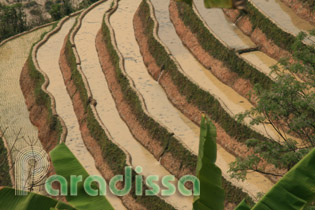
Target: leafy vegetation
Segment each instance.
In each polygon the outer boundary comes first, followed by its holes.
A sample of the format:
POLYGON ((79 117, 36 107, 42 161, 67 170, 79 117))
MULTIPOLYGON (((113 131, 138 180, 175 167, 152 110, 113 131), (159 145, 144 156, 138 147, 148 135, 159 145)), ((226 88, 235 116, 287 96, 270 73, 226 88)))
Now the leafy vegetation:
POLYGON ((69 0, 61 0, 63 1, 52 3, 53 4, 49 5, 50 9, 49 12, 54 20, 58 20, 62 18, 63 17, 68 15, 74 11, 69 0))
MULTIPOLYGON (((100 209, 113 210, 113 208, 104 196, 98 196, 92 197, 88 195, 85 191, 83 186, 83 182, 79 182, 77 185, 78 192, 77 196, 65 196, 68 202, 67 204, 63 202, 41 195, 30 193, 25 196, 15 196, 15 190, 7 187, 0 189, 0 203, 1 209, 20 210, 20 209, 43 210, 55 210, 59 209, 66 210, 91 210, 100 209)), ((64 143, 60 144, 50 152, 51 159, 55 170, 57 175, 60 175, 66 178, 69 184, 71 175, 82 176, 84 181, 89 175, 83 167, 64 143)))
POLYGON ((23 7, 20 3, 9 5, 4 5, 0 3, 0 41, 1 41, 9 37, 22 32, 27 29, 25 19, 25 15, 23 11, 23 7))
MULTIPOLYGON (((315 160, 315 149, 313 149, 281 179, 278 183, 273 186, 271 190, 264 195, 261 200, 256 203, 252 209, 244 199, 237 207, 235 210, 260 210, 283 209, 302 210, 315 200, 315 166, 314 168, 315 160)), ((221 170, 215 166, 216 156, 216 131, 215 127, 210 120, 206 119, 203 117, 201 122, 200 139, 200 143, 197 168, 197 174, 200 179, 200 197, 196 197, 194 202, 193 209, 196 210, 213 210, 211 209, 220 210, 224 208, 222 198, 224 194, 220 181, 221 181, 221 170)))
POLYGON ((217 149, 216 144, 216 129, 209 119, 205 119, 205 117, 202 117, 200 128, 200 134, 199 149, 197 166, 196 170, 196 174, 200 181, 201 188, 200 191, 200 195, 195 200, 193 206, 194 206, 194 210, 201 209, 206 206, 210 209, 223 210, 224 208, 224 191, 222 187, 221 178, 221 172, 220 168, 215 165, 217 149))
MULTIPOLYGON (((50 155, 56 174, 60 175, 66 179, 68 184, 70 182, 70 176, 82 176, 82 180, 85 180, 89 175, 84 168, 64 143, 57 145, 50 153, 50 155)), ((84 188, 84 183, 80 181, 77 185, 77 195, 73 196, 69 195, 65 196, 69 204, 74 207, 78 210, 92 210, 99 209, 114 210, 111 205, 104 196, 96 196, 92 197, 87 194, 84 188)))
POLYGON ((292 62, 288 59, 282 59, 280 62, 283 68, 274 67, 274 71, 278 76, 274 84, 267 90, 257 84, 254 90, 258 97, 258 101, 257 106, 246 112, 238 115, 238 120, 243 121, 244 117, 249 117, 252 119, 251 124, 268 124, 275 128, 275 129, 281 137, 282 143, 280 143, 275 140, 271 142, 262 142, 255 139, 248 140, 246 144, 254 148, 254 154, 244 159, 240 159, 231 165, 231 171, 235 172, 236 178, 244 178, 246 171, 251 170, 264 171, 263 166, 259 167, 263 159, 273 163, 276 167, 290 169, 310 151, 315 145, 315 93, 314 88, 315 86, 314 55, 309 53, 309 48, 303 48, 301 43, 305 35, 301 34, 294 44, 296 50, 293 54, 294 58, 299 61, 292 62), (304 80, 298 79, 296 75, 301 75, 304 80), (300 138, 299 143, 294 137, 300 138), (289 133, 291 136, 284 134, 289 133))
POLYGON ((41 195, 33 193, 29 193, 28 195, 24 196, 16 196, 15 193, 15 189, 7 187, 3 187, 5 188, 0 188, 0 203, 1 209, 19 210, 23 209, 40 210, 56 210, 60 209, 65 210, 76 210, 76 209, 60 201, 41 195))

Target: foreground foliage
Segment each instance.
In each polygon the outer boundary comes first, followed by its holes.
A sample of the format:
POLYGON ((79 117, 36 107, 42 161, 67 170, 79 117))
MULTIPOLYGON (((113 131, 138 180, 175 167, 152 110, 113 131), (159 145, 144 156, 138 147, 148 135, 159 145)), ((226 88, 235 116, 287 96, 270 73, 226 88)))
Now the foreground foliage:
MULTIPOLYGON (((77 186, 78 186, 78 192, 77 196, 66 196, 68 203, 68 205, 60 201, 52 199, 51 198, 33 193, 30 193, 26 196, 16 196, 14 189, 6 187, 0 190, 0 209, 21 210, 21 209, 30 210, 55 210, 59 209, 66 210, 93 210, 98 209, 103 210, 113 210, 113 208, 104 196, 98 196, 92 197, 88 195, 85 191, 83 186, 83 182, 79 182, 77 186)), ((70 175, 82 175, 84 181, 89 175, 80 163, 75 157, 65 144, 62 143, 50 152, 51 159, 55 170, 57 175, 60 175, 66 178, 69 184, 70 182, 70 175)))
POLYGON ((293 45, 294 51, 293 57, 294 61, 291 59, 283 59, 280 61, 281 67, 275 66, 274 71, 277 75, 275 82, 270 89, 265 89, 258 85, 255 86, 254 91, 258 98, 257 106, 246 112, 238 115, 238 120, 242 122, 246 116, 251 118, 251 124, 256 125, 260 124, 265 125, 271 125, 281 138, 281 142, 276 140, 267 142, 259 141, 255 139, 246 140, 246 144, 254 148, 254 154, 244 159, 240 159, 231 165, 231 171, 234 172, 234 177, 243 178, 248 170, 265 171, 263 164, 263 159, 274 164, 278 168, 284 168, 289 170, 311 150, 315 145, 315 74, 315 55, 309 51, 315 48, 304 48, 302 42, 305 35, 301 34, 293 45))

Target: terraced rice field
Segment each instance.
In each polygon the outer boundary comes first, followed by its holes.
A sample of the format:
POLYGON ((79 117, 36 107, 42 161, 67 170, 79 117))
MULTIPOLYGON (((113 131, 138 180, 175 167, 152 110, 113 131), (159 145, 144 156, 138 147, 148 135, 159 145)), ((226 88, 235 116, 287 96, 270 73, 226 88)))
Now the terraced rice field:
MULTIPOLYGON (((105 157, 95 157, 85 138, 86 134, 82 128, 80 113, 87 118, 86 110, 76 110, 74 95, 69 95, 69 83, 61 67, 62 54, 64 45, 71 36, 69 35, 75 26, 79 26, 78 31, 74 33, 74 44, 70 47, 76 50, 79 56, 75 58, 76 66, 82 70, 81 78, 86 78, 87 83, 84 87, 90 96, 88 103, 82 106, 89 106, 92 102, 105 132, 130 158, 132 167, 143 166, 143 176, 156 175, 162 177, 174 173, 163 156, 169 149, 167 144, 160 155, 149 149, 155 142, 144 143, 136 133, 142 129, 146 131, 151 139, 155 139, 157 135, 152 137, 148 128, 143 125, 140 129, 130 124, 130 116, 123 113, 120 104, 128 108, 131 104, 126 102, 126 96, 119 98, 114 94, 115 90, 108 72, 112 71, 102 65, 97 39, 103 28, 105 14, 110 14, 108 26, 113 28, 114 35, 112 44, 117 54, 123 58, 121 67, 127 78, 129 87, 136 91, 142 105, 137 107, 168 132, 193 156, 197 156, 199 147, 199 125, 191 120, 186 112, 182 112, 174 103, 169 94, 159 80, 165 72, 161 68, 157 79, 150 74, 136 36, 134 18, 142 0, 108 0, 94 6, 84 15, 73 16, 66 20, 55 34, 51 35, 48 39, 36 52, 36 61, 41 71, 45 73, 49 80, 47 90, 52 96, 55 102, 57 115, 63 120, 67 131, 65 143, 90 175, 101 175, 100 159, 105 157)), ((28 57, 33 44, 38 41, 43 33, 51 30, 53 26, 47 26, 16 38, 0 46, 0 129, 8 128, 5 134, 10 146, 14 143, 14 139, 20 129, 20 136, 26 136, 33 139, 38 139, 38 129, 32 125, 30 118, 20 86, 20 76, 22 68, 28 57)), ((184 44, 170 18, 169 0, 143 0, 151 6, 152 16, 158 23, 157 36, 171 57, 178 66, 180 72, 199 88, 217 99, 225 111, 232 117, 254 107, 253 103, 216 77, 211 71, 201 64, 193 53, 184 44)), ((202 0, 195 0, 194 10, 204 25, 219 42, 229 49, 233 49, 236 55, 256 69, 274 80, 277 75, 270 74, 272 66, 279 62, 263 51, 252 41, 251 37, 242 32, 226 15, 222 9, 205 9, 202 0)), ((259 194, 268 192, 274 183, 271 179, 258 172, 248 173, 245 181, 239 181, 230 177, 229 172, 229 164, 236 160, 237 156, 226 145, 218 145, 216 165, 222 170, 222 176, 234 186, 239 188, 255 201, 259 194)), ((301 31, 306 31, 315 28, 310 23, 297 17, 292 11, 277 0, 262 1, 250 0, 254 5, 280 28, 296 36, 301 31)), ((177 210, 191 209, 193 200, 192 196, 184 197, 177 192, 174 196, 158 197, 177 210)), ((248 118, 245 123, 251 129, 270 139, 280 140, 279 136, 271 126, 250 126, 248 118)), ((116 196, 108 191, 106 196, 115 209, 135 209, 125 203, 137 201, 127 201, 116 196)), ((20 149, 26 146, 22 142, 15 146, 20 149)), ((312 43, 314 38, 309 36, 307 43, 312 43)), ((232 137, 225 133, 228 142, 232 137)), ((72 70, 71 78, 77 76, 72 70)), ((42 147, 39 141, 35 145, 42 147)), ((115 61, 108 62, 115 66, 115 61)), ((17 153, 12 153, 13 160, 17 153)))
POLYGON ((0 82, 1 86, 0 91, 0 129, 5 133, 5 137, 8 143, 9 148, 12 148, 12 160, 14 161, 18 151, 28 146, 27 142, 22 138, 36 140, 34 145, 41 148, 41 144, 38 140, 38 132, 36 127, 31 124, 29 117, 29 113, 26 106, 24 97, 20 87, 20 75, 24 64, 29 55, 29 53, 33 43, 37 42, 40 38, 41 34, 50 30, 52 26, 48 26, 27 34, 1 45, 0 48, 0 82), (19 142, 15 143, 17 138, 19 142))
MULTIPOLYGON (((294 35, 296 35, 300 33, 300 32, 304 32, 308 34, 310 30, 314 30, 315 26, 310 23, 307 21, 301 18, 297 15, 289 8, 282 2, 279 0, 271 0, 269 1, 265 0, 261 1, 255 0, 251 0, 251 2, 267 16, 276 23, 279 27, 288 32, 294 35)), ((314 44, 315 42, 315 38, 311 36, 306 38, 306 42, 309 44, 314 44)))

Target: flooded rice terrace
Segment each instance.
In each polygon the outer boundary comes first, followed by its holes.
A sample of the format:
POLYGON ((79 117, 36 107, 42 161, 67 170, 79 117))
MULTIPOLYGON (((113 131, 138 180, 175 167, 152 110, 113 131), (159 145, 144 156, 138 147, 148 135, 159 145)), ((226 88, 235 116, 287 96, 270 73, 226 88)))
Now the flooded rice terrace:
MULTIPOLYGON (((286 31, 294 35, 298 34, 302 31, 307 33, 311 30, 315 30, 315 26, 303 19, 293 12, 293 10, 288 7, 282 2, 279 0, 250 0, 259 10, 273 21, 281 28, 285 31, 286 31)), ((315 44, 315 37, 313 36, 309 36, 311 37, 308 37, 307 43, 311 44, 315 44)))
MULTIPOLYGON (((47 88, 55 100, 57 113, 64 122, 67 129, 67 133, 65 143, 90 175, 101 175, 97 168, 95 160, 87 148, 83 140, 79 122, 74 107, 75 102, 68 93, 63 74, 60 67, 61 52, 65 40, 76 23, 81 25, 74 38, 75 47, 79 55, 80 65, 93 99, 95 99, 95 109, 102 123, 114 141, 130 155, 132 167, 141 166, 143 169, 142 176, 157 175, 161 177, 171 174, 162 166, 163 161, 157 160, 152 153, 141 143, 132 127, 128 123, 137 121, 128 121, 118 104, 123 102, 114 95, 110 78, 105 71, 112 71, 101 66, 96 38, 101 30, 105 15, 114 6, 115 0, 108 0, 101 3, 89 10, 80 23, 77 16, 70 17, 62 25, 59 31, 52 35, 38 50, 36 56, 39 67, 49 77, 49 84, 47 88)), ((200 128, 172 104, 167 93, 159 83, 149 73, 142 56, 136 38, 133 20, 142 0, 119 0, 117 8, 110 17, 109 22, 114 32, 115 45, 124 60, 123 71, 128 77, 138 93, 143 99, 145 112, 168 131, 194 155, 198 155, 200 128)), ((20 84, 21 71, 29 55, 32 45, 38 41, 43 33, 51 30, 53 26, 47 26, 11 40, 0 47, 0 132, 6 130, 5 137, 8 141, 9 147, 13 145, 17 135, 33 139, 38 139, 38 129, 32 125, 20 84)), ((145 0, 152 7, 158 26, 157 35, 179 65, 179 71, 200 88, 216 98, 228 114, 232 117, 254 107, 247 99, 239 94, 231 87, 225 84, 204 67, 184 45, 181 39, 178 35, 170 18, 170 0, 145 0)), ((226 47, 235 50, 236 55, 275 81, 276 75, 271 73, 271 66, 276 65, 278 61, 272 58, 260 50, 250 37, 245 34, 233 23, 228 19, 222 9, 205 9, 203 0, 194 0, 193 9, 211 33, 226 47)), ((315 27, 308 22, 300 18, 279 0, 250 0, 255 6, 281 29, 295 35, 302 31, 307 32, 315 27)), ((255 200, 259 194, 268 192, 274 183, 260 173, 256 172, 248 173, 244 182, 231 178, 229 173, 230 165, 237 157, 218 144, 216 165, 221 169, 223 177, 235 186, 240 188, 255 200)), ((184 210, 192 209, 193 196, 185 197, 177 193, 172 196, 159 197, 176 209, 184 210)), ((249 118, 246 118, 246 123, 251 129, 275 140, 281 139, 278 133, 270 126, 257 125, 249 126, 249 118)), ((108 189, 106 197, 115 209, 130 209, 123 200, 111 194, 108 189)), ((27 145, 21 141, 15 145, 18 150, 23 148, 27 145)), ((307 42, 311 43, 315 41, 314 37, 309 36, 307 42)), ((41 142, 36 141, 36 146, 42 148, 41 142)), ((13 160, 17 153, 13 152, 12 156, 13 160)), ((162 189, 162 183, 158 183, 162 189)))
MULTIPOLYGON (((134 167, 139 166, 143 167, 143 176, 156 175, 162 177, 169 174, 152 155, 134 138, 126 124, 121 118, 116 108, 115 102, 110 93, 105 76, 100 65, 95 45, 95 38, 97 33, 100 29, 102 23, 104 12, 104 7, 106 3, 92 10, 83 20, 82 26, 81 28, 75 37, 75 41, 81 60, 82 69, 88 81, 93 96, 97 103, 96 109, 102 121, 114 139, 131 155, 132 163, 134 167)), ((132 21, 133 12, 132 7, 125 7, 124 3, 132 5, 136 8, 135 2, 125 1, 121 1, 118 9, 112 17, 112 23, 116 16, 125 18, 119 18, 119 20, 128 21, 132 21)), ((186 198, 179 195, 174 195, 176 196, 162 197, 170 204, 179 209, 188 209, 192 201, 189 197, 186 198)), ((116 34, 124 35, 128 34, 133 35, 132 31, 127 30, 133 27, 131 22, 129 27, 124 27, 124 23, 120 29, 115 31, 116 34)), ((127 38, 131 39, 129 36, 125 36, 127 38)), ((119 39, 117 43, 121 43, 119 39)))

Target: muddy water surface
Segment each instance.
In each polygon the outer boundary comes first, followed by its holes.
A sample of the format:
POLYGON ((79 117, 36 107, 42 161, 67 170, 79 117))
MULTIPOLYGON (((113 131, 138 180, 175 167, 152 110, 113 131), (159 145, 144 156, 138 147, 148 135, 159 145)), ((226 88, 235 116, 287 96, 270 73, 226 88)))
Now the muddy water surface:
MULTIPOLYGON (((261 10, 262 10, 265 15, 269 16, 269 18, 276 22, 278 26, 291 33, 295 35, 302 31, 306 32, 310 30, 315 29, 315 26, 310 24, 309 22, 301 18, 297 15, 296 15, 294 11, 288 7, 282 2, 279 0, 251 0, 252 3, 261 10)), ((308 42, 311 43, 315 44, 315 37, 313 36, 314 37, 310 37, 308 42)))
MULTIPOLYGON (((133 166, 139 166, 143 167, 143 176, 154 175, 158 175, 161 177, 169 174, 150 153, 133 137, 124 121, 121 118, 118 112, 114 101, 108 87, 107 82, 100 65, 95 45, 95 38, 101 26, 105 9, 109 7, 109 2, 100 5, 87 14, 83 21, 81 28, 75 37, 75 41, 81 60, 82 69, 86 76, 92 92, 93 98, 95 98, 97 102, 96 109, 102 121, 113 137, 122 147, 128 151, 131 156, 133 166)), ((184 198, 178 195, 165 198, 166 201, 179 209, 191 209, 191 199, 184 198)), ((130 18, 117 12, 118 16, 125 20, 130 18)), ((127 37, 125 31, 121 31, 117 33, 127 37)), ((132 22, 130 24, 132 28, 132 22)))
MULTIPOLYGON (((32 44, 40 39, 41 34, 50 30, 52 26, 48 26, 17 38, 7 43, 0 47, 0 122, 1 128, 8 128, 5 134, 5 136, 10 146, 13 143, 17 133, 21 129, 20 137, 21 136, 29 137, 33 139, 38 139, 38 131, 36 127, 31 124, 29 117, 29 113, 25 104, 25 100, 20 87, 20 76, 23 66, 29 55, 32 44)), ((17 144, 16 146, 20 149, 26 146, 24 144, 17 144)), ((36 146, 41 146, 41 144, 38 140, 36 146)))
MULTIPOLYGON (((82 139, 77 118, 73 109, 72 102, 68 93, 65 86, 62 74, 60 70, 59 63, 60 52, 63 45, 65 36, 66 36, 73 25, 75 21, 75 16, 64 23, 60 31, 51 37, 49 39, 39 50, 37 55, 38 61, 40 67, 48 76, 50 80, 50 83, 47 89, 50 93, 52 93, 56 101, 57 112, 64 121, 67 127, 68 131, 66 140, 66 144, 70 149, 86 170, 90 175, 100 175, 99 171, 96 169, 94 160, 93 158, 87 149, 82 139)), ((106 196, 114 207, 117 202, 119 207, 125 208, 120 204, 119 206, 120 201, 108 195, 106 196)))
POLYGON ((211 31, 231 48, 233 48, 237 50, 245 49, 255 47, 255 44, 251 41, 249 37, 242 33, 242 31, 236 27, 234 23, 230 22, 226 17, 222 10, 222 9, 215 8, 209 9, 205 8, 203 0, 195 0, 194 2, 197 9, 200 15, 211 30, 211 31))
MULTIPOLYGON (((241 96, 235 91, 230 87, 226 85, 219 80, 208 70, 203 67, 190 53, 183 45, 180 39, 177 35, 174 27, 169 18, 169 12, 167 2, 167 0, 158 1, 154 0, 152 2, 154 6, 156 17, 159 23, 159 35, 161 39, 167 46, 178 61, 184 72, 190 79, 196 83, 202 88, 218 99, 224 109, 232 116, 243 112, 248 109, 252 108, 252 106, 247 99, 241 96)), ((273 129, 267 128, 267 129, 263 126, 253 126, 253 130, 254 129, 259 132, 268 137, 271 136, 275 139, 279 140, 279 136, 275 134, 273 129)), ((250 121, 247 119, 247 123, 250 121)))
POLYGON ((246 60, 253 65, 260 71, 265 74, 274 79, 276 76, 275 74, 271 74, 272 69, 269 67, 271 67, 277 64, 277 61, 264 53, 259 51, 255 51, 253 52, 245 53, 241 54, 241 57, 246 60))
MULTIPOLYGON (((3 132, 6 128, 5 137, 8 142, 10 148, 12 147, 19 132, 19 139, 14 147, 18 150, 23 149, 29 145, 20 138, 22 137, 29 138, 35 140, 35 146, 42 150, 41 142, 38 139, 38 129, 30 123, 29 112, 26 106, 24 97, 20 87, 20 77, 21 71, 28 57, 33 44, 40 39, 41 34, 48 31, 52 28, 50 25, 12 40, 8 42, 0 47, 0 128, 3 132)), ((12 160, 15 161, 16 155, 19 153, 12 151, 12 160)), ((43 191, 37 188, 36 187, 35 192, 41 192, 43 191)))
MULTIPOLYGON (((221 100, 227 105, 228 109, 235 113, 249 108, 251 106, 247 100, 239 95, 232 89, 228 86, 222 83, 206 69, 201 65, 198 62, 183 45, 179 37, 178 37, 169 17, 168 0, 151 0, 155 10, 155 14, 159 24, 159 29, 158 34, 161 39, 169 48, 171 52, 175 57, 187 75, 188 75, 199 85, 221 100)), ((261 191, 267 191, 272 185, 269 180, 257 173, 248 175, 247 181, 243 183, 234 181, 232 182, 241 187, 252 195, 261 191)), ((229 168, 228 164, 236 159, 233 156, 224 150, 222 147, 218 146, 218 158, 217 163, 222 170, 225 177, 230 180, 227 173, 229 168)), ((194 132, 197 137, 198 135, 198 127, 187 119, 183 121, 191 128, 190 132, 194 132)), ((193 150, 197 155, 198 150, 185 139, 184 135, 182 138, 193 150)), ((196 146, 199 143, 195 143, 196 146)))

